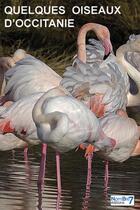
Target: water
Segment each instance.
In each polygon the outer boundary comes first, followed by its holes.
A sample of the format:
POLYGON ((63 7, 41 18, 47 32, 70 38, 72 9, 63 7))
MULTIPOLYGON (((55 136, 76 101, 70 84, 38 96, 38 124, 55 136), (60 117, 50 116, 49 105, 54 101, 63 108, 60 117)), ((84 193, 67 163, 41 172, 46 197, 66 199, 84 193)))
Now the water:
POLYGON ((103 210, 107 209, 122 210, 130 209, 128 210, 140 209, 140 174, 139 165, 140 157, 131 158, 124 163, 109 163, 109 179, 108 188, 105 188, 104 175, 104 161, 95 155, 93 159, 91 184, 90 193, 86 187, 87 162, 82 151, 77 151, 79 152, 72 151, 61 156, 62 191, 61 199, 57 194, 57 189, 55 163, 55 155, 54 150, 48 149, 46 167, 46 173, 44 183, 44 189, 37 185, 38 174, 41 156, 40 154, 41 148, 38 146, 30 149, 29 148, 28 161, 24 161, 24 157, 22 149, 14 152, 0 152, 0 210, 51 210, 56 209, 56 204, 60 207, 57 209, 65 210, 69 209, 74 210, 103 210), (111 207, 109 198, 111 194, 131 194, 135 195, 135 207, 111 207))

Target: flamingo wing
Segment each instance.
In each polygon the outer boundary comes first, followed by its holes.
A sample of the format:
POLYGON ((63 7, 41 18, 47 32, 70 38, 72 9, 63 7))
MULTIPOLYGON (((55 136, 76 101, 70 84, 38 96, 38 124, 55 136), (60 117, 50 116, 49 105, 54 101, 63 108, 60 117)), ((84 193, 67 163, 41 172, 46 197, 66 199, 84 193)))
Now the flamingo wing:
POLYGON ((44 92, 54 87, 58 86, 61 80, 61 77, 48 66, 44 63, 37 59, 32 56, 27 55, 24 59, 16 63, 16 65, 5 74, 6 79, 7 83, 5 90, 5 96, 9 99, 13 101, 16 101, 21 98, 28 95, 38 92, 44 92))
POLYGON ((117 63, 116 60, 115 56, 111 54, 107 59, 100 64, 95 63, 94 68, 89 65, 90 64, 84 63, 78 59, 75 59, 75 60, 72 66, 67 68, 66 71, 63 76, 61 83, 73 96, 82 99, 87 104, 91 103, 91 101, 95 102, 97 98, 97 94, 98 95, 102 96, 102 102, 100 99, 100 102, 106 106, 105 111, 106 112, 113 112, 121 108, 125 109, 126 104, 127 100, 126 96, 129 89, 129 82, 128 78, 127 73, 125 73, 117 63))
POLYGON ((37 139, 36 128, 32 118, 32 110, 34 106, 37 101, 42 95, 44 93, 38 93, 40 94, 35 94, 31 96, 28 97, 28 96, 21 99, 14 103, 9 107, 5 108, 0 114, 0 131, 3 133, 7 133, 11 132, 16 134, 19 137, 23 139, 37 139))

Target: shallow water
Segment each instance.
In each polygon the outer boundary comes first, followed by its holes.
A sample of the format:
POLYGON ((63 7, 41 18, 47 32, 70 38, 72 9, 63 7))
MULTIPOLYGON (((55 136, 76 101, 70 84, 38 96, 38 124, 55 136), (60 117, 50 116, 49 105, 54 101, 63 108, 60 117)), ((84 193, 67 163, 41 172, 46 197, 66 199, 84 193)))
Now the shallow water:
POLYGON ((84 157, 84 153, 79 151, 77 152, 73 151, 61 156, 62 191, 61 197, 57 196, 55 162, 55 153, 50 149, 48 149, 46 165, 46 173, 44 183, 41 191, 41 187, 37 185, 38 174, 41 156, 40 155, 41 148, 39 147, 29 148, 28 161, 24 161, 24 157, 22 149, 14 152, 0 152, 0 210, 51 210, 56 209, 56 204, 59 206, 57 209, 68 210, 66 209, 77 210, 103 210, 107 209, 120 210, 130 209, 128 210, 140 209, 140 171, 139 167, 140 157, 130 159, 124 163, 119 164, 117 163, 109 163, 109 179, 108 188, 105 187, 104 176, 104 161, 95 155, 93 157, 91 185, 90 192, 86 188, 87 162, 84 157), (110 194, 131 194, 135 195, 135 207, 110 207, 110 194))

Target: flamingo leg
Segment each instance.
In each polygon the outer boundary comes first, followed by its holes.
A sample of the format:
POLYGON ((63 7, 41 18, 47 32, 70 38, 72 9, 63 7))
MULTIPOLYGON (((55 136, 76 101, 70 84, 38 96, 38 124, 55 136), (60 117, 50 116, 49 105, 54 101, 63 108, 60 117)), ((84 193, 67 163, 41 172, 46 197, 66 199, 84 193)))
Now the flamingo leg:
POLYGON ((105 172, 104 181, 105 191, 107 191, 109 178, 109 162, 107 159, 105 162, 105 172))
POLYGON ((42 210, 42 196, 44 185, 45 170, 46 160, 47 144, 42 144, 42 152, 40 166, 38 180, 38 209, 41 210, 42 210))
POLYGON ((25 146, 24 149, 24 161, 27 162, 28 162, 28 146, 25 146))
POLYGON ((58 194, 61 194, 61 179, 60 166, 60 155, 57 151, 56 153, 56 164, 57 178, 57 186, 58 194))
POLYGON ((43 188, 45 173, 46 159, 47 148, 47 144, 42 144, 42 150, 41 159, 39 172, 38 181, 38 185, 42 186, 40 187, 43 188))
POLYGON ((86 190, 87 191, 89 192, 90 190, 91 183, 92 169, 92 162, 93 154, 88 154, 87 161, 88 159, 88 166, 87 170, 88 168, 87 177, 86 190))
POLYGON ((60 210, 60 204, 61 198, 61 194, 58 193, 57 197, 56 206, 56 210, 60 210))
POLYGON ((83 203, 83 207, 82 210, 87 210, 88 208, 89 201, 90 195, 91 182, 92 172, 92 162, 93 154, 88 154, 87 161, 88 159, 88 165, 87 170, 88 168, 87 175, 86 190, 84 199, 83 203))
POLYGON ((25 168, 26 178, 27 184, 29 187, 31 180, 32 174, 29 161, 28 160, 28 145, 24 147, 24 156, 25 168))

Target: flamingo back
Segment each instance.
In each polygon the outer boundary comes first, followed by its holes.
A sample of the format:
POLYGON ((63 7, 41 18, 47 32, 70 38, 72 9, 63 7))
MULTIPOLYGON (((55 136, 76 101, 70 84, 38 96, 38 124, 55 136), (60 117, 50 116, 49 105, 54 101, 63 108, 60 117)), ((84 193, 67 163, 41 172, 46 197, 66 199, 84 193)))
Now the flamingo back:
POLYGON ((105 152, 101 154, 106 157, 108 159, 119 162, 122 162, 128 159, 133 151, 136 145, 139 138, 139 134, 138 127, 136 123, 133 119, 126 117, 113 114, 111 114, 101 119, 100 120, 101 125, 103 130, 105 134, 111 138, 113 138, 116 140, 116 144, 114 148, 111 152, 107 153, 105 152))
POLYGON ((19 99, 25 96, 35 93, 41 92, 45 92, 54 87, 58 86, 61 80, 61 77, 54 71, 48 66, 44 63, 37 59, 32 56, 28 55, 23 59, 16 63, 16 65, 5 74, 7 84, 5 90, 5 94, 9 100, 17 101, 19 99))

